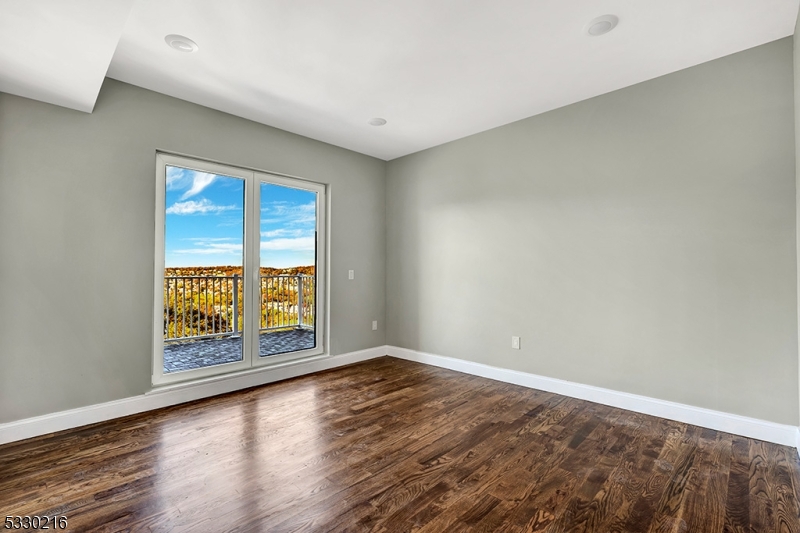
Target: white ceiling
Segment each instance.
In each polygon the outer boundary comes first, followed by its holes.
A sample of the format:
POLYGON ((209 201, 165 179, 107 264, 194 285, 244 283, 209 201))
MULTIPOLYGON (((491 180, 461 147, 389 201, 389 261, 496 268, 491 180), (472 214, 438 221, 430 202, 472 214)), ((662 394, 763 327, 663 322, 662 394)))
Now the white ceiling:
POLYGON ((778 39, 793 33, 800 0, 467 0, 225 0, 0 0, 0 90, 86 111, 91 110, 107 67, 109 77, 388 160, 778 39), (592 18, 611 12, 621 19, 613 33, 589 38, 584 29, 592 18), (182 34, 199 43, 199 52, 185 55, 166 46, 166 34, 182 34), (389 124, 377 128, 366 123, 372 117, 384 117, 389 124))
POLYGON ((0 0, 0 92, 5 92, 87 112, 92 110, 134 0, 0 0))

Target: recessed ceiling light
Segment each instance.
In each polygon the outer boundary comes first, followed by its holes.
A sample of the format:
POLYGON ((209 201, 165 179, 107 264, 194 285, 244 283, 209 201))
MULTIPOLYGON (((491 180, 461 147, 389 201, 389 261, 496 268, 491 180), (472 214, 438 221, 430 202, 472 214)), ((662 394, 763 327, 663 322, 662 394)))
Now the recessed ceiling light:
POLYGON ((376 117, 369 120, 368 123, 373 126, 382 126, 386 124, 387 120, 383 118, 376 117))
POLYGON ((197 51, 199 48, 196 43, 187 37, 175 34, 170 34, 165 37, 165 42, 172 48, 181 52, 190 53, 197 51))
POLYGON ((598 17, 589 22, 586 28, 587 33, 591 36, 599 36, 610 32, 617 26, 619 19, 617 16, 609 14, 598 17))

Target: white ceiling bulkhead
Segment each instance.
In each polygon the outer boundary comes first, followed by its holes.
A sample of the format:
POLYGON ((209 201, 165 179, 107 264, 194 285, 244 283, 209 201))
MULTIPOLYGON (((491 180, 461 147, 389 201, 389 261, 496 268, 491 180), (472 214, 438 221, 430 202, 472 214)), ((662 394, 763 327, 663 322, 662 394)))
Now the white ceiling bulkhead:
POLYGON ((0 91, 90 112, 106 76, 376 157, 388 160, 792 35, 800 0, 675 0, 645 3, 638 0, 480 0, 408 0, 401 2, 377 2, 373 0, 101 0, 0 0, 0 91))

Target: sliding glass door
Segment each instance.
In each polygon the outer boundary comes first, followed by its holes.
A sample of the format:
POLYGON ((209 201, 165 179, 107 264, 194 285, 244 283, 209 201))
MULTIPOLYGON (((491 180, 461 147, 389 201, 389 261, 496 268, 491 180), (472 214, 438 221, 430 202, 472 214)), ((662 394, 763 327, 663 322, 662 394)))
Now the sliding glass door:
POLYGON ((156 264, 153 383, 158 384, 201 378, 324 353, 324 236, 325 186, 313 182, 160 153, 157 157, 156 264))
POLYGON ((295 184, 289 185, 275 177, 260 175, 260 261, 259 282, 260 314, 259 357, 263 358, 310 349, 316 347, 316 332, 317 238, 316 233, 318 192, 312 189, 299 187, 295 184))
POLYGON ((170 165, 166 165, 166 199, 164 233, 165 244, 164 293, 164 373, 172 373, 239 362, 243 361, 243 338, 245 319, 243 271, 244 267, 244 215, 245 179, 170 165))

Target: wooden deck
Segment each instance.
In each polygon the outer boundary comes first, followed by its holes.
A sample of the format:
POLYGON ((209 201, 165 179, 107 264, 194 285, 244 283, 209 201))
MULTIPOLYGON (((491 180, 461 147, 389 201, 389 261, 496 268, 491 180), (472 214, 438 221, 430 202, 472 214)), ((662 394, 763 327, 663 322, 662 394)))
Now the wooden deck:
MULTIPOLYGON (((198 339, 164 342, 164 373, 171 373, 218 365, 242 360, 242 337, 227 337, 198 339)), ((259 333, 259 357, 265 357, 297 351, 310 349, 315 347, 315 331, 311 329, 290 329, 259 333)))
POLYGON ((386 357, 339 369, 0 447, 0 515, 67 515, 70 531, 379 531, 700 532, 798 532, 800 465, 794 449, 392 358, 386 357))

